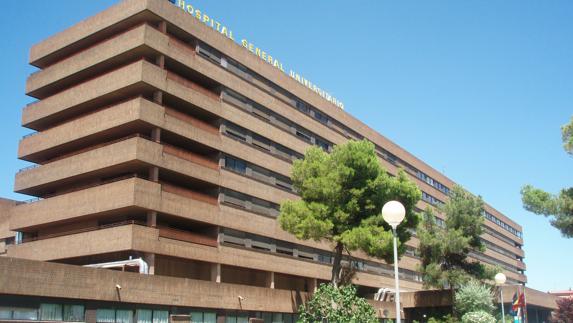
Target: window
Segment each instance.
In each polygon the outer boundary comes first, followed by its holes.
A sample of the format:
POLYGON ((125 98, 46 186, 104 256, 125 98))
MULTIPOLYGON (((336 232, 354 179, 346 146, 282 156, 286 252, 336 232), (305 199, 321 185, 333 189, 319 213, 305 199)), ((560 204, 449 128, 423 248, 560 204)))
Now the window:
POLYGON ((74 305, 67 304, 63 305, 63 315, 64 321, 75 322, 83 322, 85 319, 85 310, 83 305, 74 305))
POLYGON ((267 151, 270 151, 271 149, 271 142, 267 139, 257 135, 253 135, 252 138, 252 144, 267 151))
POLYGON ((38 310, 34 308, 14 308, 12 312, 12 319, 17 320, 37 320, 38 318, 38 310))
POLYGON ((225 167, 243 174, 247 173, 246 172, 247 166, 245 162, 228 156, 226 156, 225 159, 225 167))
POLYGON ((320 122, 327 125, 329 120, 327 116, 316 110, 314 110, 314 115, 315 119, 316 119, 320 122))
POLYGON ((226 323, 248 323, 248 318, 246 314, 240 314, 238 315, 226 315, 225 322, 226 323))
POLYGON ((137 319, 137 323, 168 323, 169 317, 169 312, 165 310, 159 310, 141 309, 137 309, 136 312, 137 319))
POLYGON ((209 59, 218 64, 221 64, 221 56, 222 56, 219 52, 212 48, 204 44, 199 44, 201 45, 197 45, 197 49, 196 50, 198 54, 209 59))
POLYGON ((41 304, 40 307, 40 320, 47 321, 60 321, 63 319, 62 312, 62 305, 60 304, 41 304))
POLYGON ((216 313, 212 312, 208 312, 194 311, 195 312, 191 312, 191 323, 216 323, 216 313))
POLYGON ((315 143, 325 151, 328 152, 330 151, 330 144, 325 141, 319 138, 315 138, 315 143))
POLYGON ((310 112, 310 110, 308 106, 303 102, 299 100, 297 100, 296 103, 296 108, 300 111, 304 113, 309 114, 310 112))
POLYGON ((0 320, 38 320, 38 310, 33 308, 28 308, 6 307, 0 307, 0 320))
POLYGON ((223 201, 230 204, 243 208, 246 208, 245 197, 243 194, 234 191, 226 190, 225 190, 223 194, 223 201))
POLYGON ((311 136, 298 129, 296 131, 296 135, 300 138, 308 142, 312 141, 311 140, 311 136))
POLYGON ((247 135, 243 133, 239 130, 238 129, 230 128, 227 126, 225 129, 227 134, 236 139, 238 139, 242 141, 247 141, 247 135))
POLYGON ((133 312, 130 310, 116 310, 116 315, 115 322, 118 323, 132 323, 133 317, 133 312))
POLYGON ((132 323, 133 319, 133 310, 125 310, 117 309, 119 310, 111 309, 97 309, 96 314, 96 323, 132 323))

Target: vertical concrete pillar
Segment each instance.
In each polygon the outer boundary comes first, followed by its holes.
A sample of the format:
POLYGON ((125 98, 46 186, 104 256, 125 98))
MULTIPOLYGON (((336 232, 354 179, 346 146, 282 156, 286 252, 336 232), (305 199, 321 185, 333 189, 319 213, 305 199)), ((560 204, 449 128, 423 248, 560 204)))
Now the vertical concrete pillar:
POLYGON ((161 21, 160 23, 159 21, 158 27, 159 31, 165 34, 166 32, 167 34, 167 22, 165 21, 161 21))
POLYGON ((152 227, 156 227, 157 225, 157 212, 155 211, 151 211, 147 212, 147 226, 152 227))
POLYGON ((157 91, 153 92, 153 102, 154 102, 161 105, 163 102, 163 92, 161 91, 157 91))
POLYGON ((221 283, 221 265, 218 263, 214 264, 211 264, 211 280, 212 282, 221 283))
POLYGON ((156 142, 160 142, 161 140, 161 128, 153 128, 151 132, 151 139, 156 142))
POLYGON ((307 292, 311 292, 312 293, 316 292, 318 288, 317 283, 317 279, 315 278, 307 278, 307 284, 308 288, 307 292))
POLYGON ((267 272, 266 283, 266 287, 273 289, 275 288, 275 273, 273 272, 267 272))
POLYGON ((159 171, 158 167, 150 167, 149 170, 149 176, 148 178, 150 181, 157 182, 159 181, 159 171))
POLYGON ((146 253, 144 256, 144 259, 145 261, 148 265, 148 271, 149 275, 154 275, 155 273, 155 254, 150 253, 146 253))
POLYGON ((165 56, 163 55, 158 55, 155 59, 155 64, 162 69, 166 68, 165 67, 165 56))

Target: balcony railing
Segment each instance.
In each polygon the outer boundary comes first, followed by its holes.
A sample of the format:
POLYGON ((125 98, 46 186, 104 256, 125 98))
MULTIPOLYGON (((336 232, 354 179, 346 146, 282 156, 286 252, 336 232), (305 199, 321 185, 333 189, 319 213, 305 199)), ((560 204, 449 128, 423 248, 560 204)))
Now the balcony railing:
POLYGON ((209 195, 191 190, 181 187, 172 185, 165 183, 161 183, 163 192, 172 193, 178 195, 196 200, 210 204, 217 205, 217 198, 209 195))
POLYGON ((194 82, 187 79, 176 74, 171 72, 167 72, 167 78, 168 80, 172 80, 186 87, 201 93, 216 101, 220 101, 220 96, 216 94, 204 87, 194 82))
POLYGON ((52 194, 47 194, 42 197, 36 197, 23 202, 28 204, 32 203, 61 195, 75 192, 83 190, 116 182, 132 178, 142 178, 137 174, 128 174, 126 175, 120 176, 106 180, 100 182, 87 185, 78 187, 75 187, 65 191, 59 192, 52 194))
POLYGON ((219 131, 218 128, 205 122, 195 118, 189 115, 179 111, 166 107, 165 108, 165 113, 170 116, 183 121, 192 125, 192 126, 203 130, 216 135, 219 135, 219 131))
POLYGON ((202 156, 182 149, 177 147, 166 144, 163 144, 163 152, 194 163, 216 170, 219 168, 217 163, 202 156))
POLYGON ((73 230, 72 230, 34 237, 29 238, 25 238, 21 241, 24 243, 42 240, 71 235, 76 234, 95 231, 105 229, 111 228, 128 225, 136 225, 145 226, 144 222, 132 220, 125 221, 117 222, 109 224, 94 226, 73 230))
POLYGON ((165 238, 182 241, 198 244, 214 247, 218 246, 217 239, 204 235, 184 230, 166 227, 158 227, 159 231, 159 236, 165 238))

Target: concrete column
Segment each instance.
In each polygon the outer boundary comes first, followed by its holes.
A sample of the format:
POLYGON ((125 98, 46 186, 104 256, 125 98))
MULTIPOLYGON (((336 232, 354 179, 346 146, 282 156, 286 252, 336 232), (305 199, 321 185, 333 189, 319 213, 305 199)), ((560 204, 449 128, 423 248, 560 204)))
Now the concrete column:
POLYGON ((164 55, 160 55, 155 58, 155 64, 161 68, 164 69, 165 67, 165 57, 164 55))
POLYGON ((308 292, 309 292, 313 293, 317 291, 318 288, 317 283, 317 279, 315 278, 307 278, 307 280, 308 292))
POLYGON ((152 275, 156 274, 155 273, 155 254, 149 253, 147 253, 144 255, 144 259, 148 265, 149 274, 152 275))
POLYGON ((153 167, 149 168, 149 180, 151 181, 158 182, 159 178, 159 171, 158 167, 153 167))
POLYGON ((153 101, 156 103, 161 105, 163 100, 163 92, 161 91, 157 91, 153 92, 153 101))
POLYGON ((156 227, 157 225, 157 212, 153 211, 149 211, 148 213, 147 211, 147 226, 152 227, 156 227))
POLYGON ((269 272, 267 273, 266 282, 266 287, 273 289, 275 288, 275 273, 273 272, 269 272))
POLYGON ((151 132, 151 139, 156 142, 160 142, 161 140, 161 128, 153 128, 151 132))
POLYGON ((214 264, 211 264, 211 280, 212 282, 221 283, 221 265, 218 263, 214 264))
POLYGON ((166 32, 167 34, 167 22, 165 21, 161 21, 160 23, 159 21, 158 27, 159 31, 165 34, 166 32))

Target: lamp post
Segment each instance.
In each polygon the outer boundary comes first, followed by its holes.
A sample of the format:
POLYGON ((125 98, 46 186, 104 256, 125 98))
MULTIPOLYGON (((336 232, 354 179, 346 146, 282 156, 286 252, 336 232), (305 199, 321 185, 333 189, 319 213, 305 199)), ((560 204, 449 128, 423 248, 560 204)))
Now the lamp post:
POLYGON ((494 279, 497 286, 499 286, 500 290, 500 302, 502 319, 502 323, 505 323, 505 318, 503 300, 503 285, 504 285, 506 281, 506 277, 503 273, 499 273, 497 274, 496 274, 494 279))
POLYGON ((405 216, 405 208, 400 202, 396 201, 390 201, 383 205, 382 211, 382 215, 385 221, 392 227, 393 233, 393 243, 394 263, 395 285, 395 292, 396 314, 396 322, 401 323, 400 300, 399 282, 398 269, 398 263, 397 240, 397 236, 396 229, 398 225, 402 222, 405 216))

